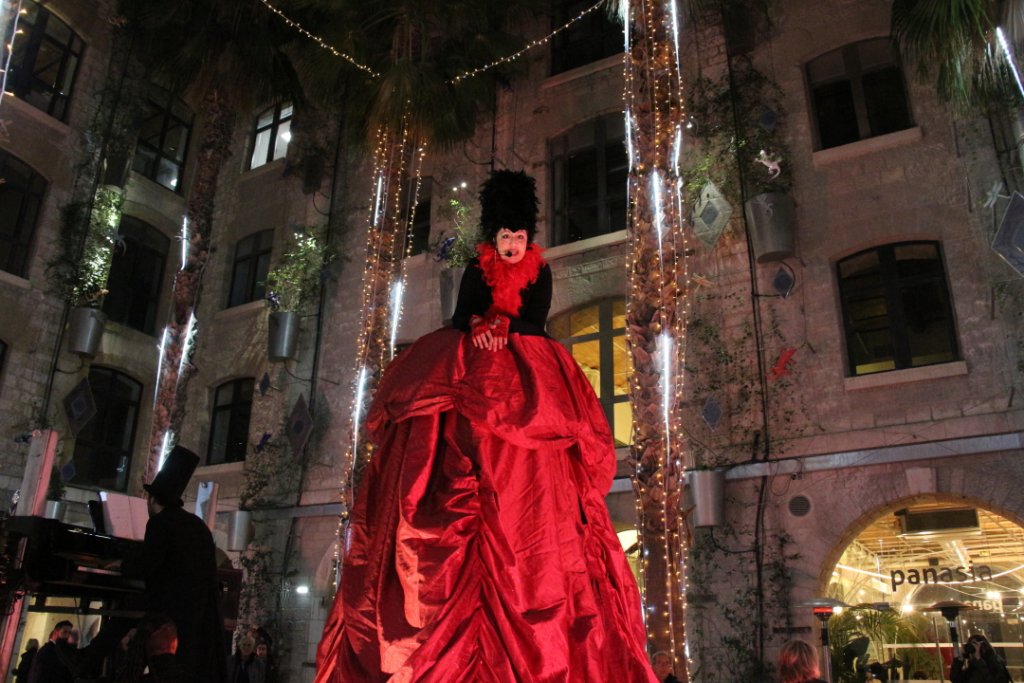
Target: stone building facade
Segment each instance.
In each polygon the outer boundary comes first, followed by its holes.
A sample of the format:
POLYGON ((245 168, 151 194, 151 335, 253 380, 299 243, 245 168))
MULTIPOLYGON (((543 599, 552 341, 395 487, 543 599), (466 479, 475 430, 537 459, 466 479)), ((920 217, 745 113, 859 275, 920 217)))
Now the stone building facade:
MULTIPOLYGON (((685 422, 689 445, 685 467, 712 466, 725 473, 725 525, 690 534, 687 633, 695 681, 745 681, 747 663, 772 657, 783 640, 816 624, 805 602, 828 594, 838 558, 865 527, 892 512, 926 502, 970 504, 1021 523, 1022 378, 1022 279, 989 248, 1006 200, 986 207, 987 192, 999 181, 1012 190, 1017 151, 994 147, 990 118, 954 116, 929 85, 915 81, 911 67, 892 61, 907 101, 907 126, 826 147, 818 115, 814 63, 860 75, 880 53, 855 47, 889 36, 887 3, 778 1, 767 20, 753 20, 727 38, 715 21, 691 22, 684 29, 684 73, 716 80, 745 59, 777 85, 786 120, 779 133, 796 212, 795 251, 782 261, 758 263, 748 255, 747 226, 739 205, 717 243, 696 242, 690 259, 694 312, 689 328, 685 422), (900 244, 929 244, 948 290, 955 340, 944 361, 859 372, 839 264, 860 253, 885 253, 900 244), (863 56, 862 62, 816 61, 835 52, 863 56), (794 281, 783 297, 774 288, 780 268, 794 281), (720 416, 708 419, 709 400, 720 416)), ((291 120, 274 102, 239 114, 230 159, 220 177, 211 257, 198 309, 199 329, 182 442, 204 458, 194 481, 219 484, 215 537, 228 560, 253 572, 254 546, 269 552, 270 590, 256 597, 265 619, 276 615, 283 680, 311 681, 316 645, 329 604, 336 568, 341 461, 348 444, 370 193, 368 163, 362 154, 330 144, 329 172, 317 191, 305 193, 292 153, 253 162, 253 148, 267 110, 279 134, 291 120), (257 271, 279 261, 296 226, 325 226, 337 253, 318 310, 302 317, 298 359, 274 364, 266 357, 267 311, 257 271), (314 424, 304 453, 293 454, 287 444, 287 421, 300 397, 308 403, 314 424), (231 511, 252 506, 257 543, 246 553, 229 548, 231 511), (255 469, 270 481, 254 506, 245 483, 255 469), (222 430, 243 427, 241 446, 224 441, 222 430)), ((81 456, 61 402, 82 378, 116 379, 131 390, 113 409, 95 397, 127 451, 125 489, 138 494, 146 456, 162 321, 168 319, 185 203, 195 168, 202 108, 187 101, 176 117, 186 149, 158 148, 166 158, 183 157, 178 181, 133 163, 122 213, 144 224, 147 236, 126 244, 164 244, 149 329, 135 321, 109 321, 96 358, 83 360, 65 350, 64 302, 49 290, 47 272, 97 96, 112 74, 112 12, 86 12, 69 0, 54 0, 38 10, 65 23, 86 45, 75 68, 67 115, 58 118, 9 93, 0 104, 6 131, 0 153, 25 165, 45 181, 24 267, 0 269, 0 486, 8 495, 20 486, 31 430, 50 426, 62 434, 60 461, 64 466, 81 456)), ((524 54, 522 73, 497 94, 495 110, 481 115, 476 135, 454 151, 428 154, 421 203, 430 209, 429 244, 450 230, 447 201, 471 197, 491 166, 525 170, 536 178, 541 197, 539 236, 556 279, 551 316, 602 394, 625 460, 630 416, 623 389, 628 371, 620 308, 627 293, 622 53, 605 47, 571 68, 555 69, 579 44, 559 39, 524 54)), ((437 262, 430 248, 405 259, 406 298, 397 341, 408 342, 441 324, 437 262)), ((607 501, 625 538, 636 524, 630 475, 624 466, 607 501)), ((71 477, 65 521, 83 523, 99 481, 81 481, 81 462, 71 477)), ((523 32, 543 37, 556 20, 543 16, 523 32)), ((322 135, 334 141, 336 124, 327 123, 322 135)), ((26 635, 46 628, 30 620, 26 635)))

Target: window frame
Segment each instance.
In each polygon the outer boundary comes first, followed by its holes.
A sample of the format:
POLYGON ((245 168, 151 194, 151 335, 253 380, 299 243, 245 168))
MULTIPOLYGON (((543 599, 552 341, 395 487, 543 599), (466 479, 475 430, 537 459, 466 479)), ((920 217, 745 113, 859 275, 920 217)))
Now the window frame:
POLYGON ((250 152, 248 160, 248 169, 253 170, 285 157, 290 142, 290 130, 295 111, 294 104, 290 101, 281 101, 261 111, 254 119, 253 132, 250 141, 250 152), (260 149, 259 145, 261 133, 269 131, 269 137, 265 155, 261 161, 256 158, 260 149), (277 156, 278 137, 286 133, 289 134, 289 138, 286 142, 283 151, 277 156), (259 121, 269 113, 271 114, 270 121, 262 127, 259 121), (282 113, 285 108, 290 112, 284 117, 282 113), (282 127, 287 129, 282 133, 282 127))
POLYGON ((226 308, 230 308, 261 300, 266 296, 266 281, 273 253, 274 237, 274 229, 267 229, 254 232, 239 240, 235 244, 226 308), (251 262, 252 266, 246 274, 246 281, 244 285, 244 293, 240 294, 240 300, 236 295, 240 267, 251 262), (245 245, 250 242, 254 243, 252 252, 243 256, 239 256, 239 250, 245 245))
POLYGON ((140 133, 136 140, 136 152, 132 160, 132 170, 165 188, 178 194, 183 192, 182 181, 192 136, 192 132, 195 115, 183 100, 173 93, 154 84, 150 84, 144 106, 145 112, 143 124, 139 126, 140 133), (167 140, 169 133, 179 127, 184 129, 185 133, 179 160, 173 157, 167 150, 167 140), (152 121, 159 119, 158 145, 154 146, 141 136, 147 122, 152 121), (160 180, 160 172, 165 163, 177 169, 172 187, 160 180), (148 155, 139 155, 140 147, 148 155), (139 168, 141 161, 145 159, 145 167, 139 168), (187 112, 188 120, 182 117, 187 112))
POLYGON ((214 387, 211 398, 210 427, 206 456, 206 465, 215 465, 242 462, 246 460, 248 450, 252 408, 255 385, 254 377, 243 377, 226 381, 214 387), (224 431, 223 457, 215 460, 216 451, 214 442, 218 435, 218 426, 222 419, 227 419, 227 425, 224 431), (229 390, 231 395, 226 403, 219 404, 221 390, 229 390), (237 439, 241 433, 243 440, 232 445, 232 438, 237 439), (249 399, 244 398, 247 392, 249 399))
POLYGON ((159 313, 167 259, 172 241, 158 229, 134 216, 123 215, 119 229, 124 246, 115 246, 111 261, 111 267, 107 287, 109 291, 103 302, 103 310, 111 321, 150 335, 155 334, 157 317, 159 313), (144 297, 146 304, 142 325, 136 324, 136 303, 144 297), (123 284, 117 281, 123 261, 130 258, 129 275, 123 284), (147 292, 141 285, 139 273, 144 276, 151 273, 156 276, 149 280, 151 286, 147 292), (123 300, 123 311, 111 310, 123 300), (142 260, 149 254, 153 254, 157 258, 142 260))
POLYGON ((955 362, 962 360, 952 295, 941 242, 936 240, 911 240, 884 244, 850 254, 836 261, 834 265, 844 346, 847 377, 860 377, 955 362), (910 285, 932 283, 941 285, 940 312, 943 316, 949 358, 930 362, 915 364, 907 312, 904 308, 900 294, 910 285), (881 294, 874 297, 884 299, 885 305, 886 330, 892 347, 891 360, 893 368, 859 371, 857 367, 877 365, 888 360, 877 356, 858 363, 854 355, 855 342, 864 330, 855 326, 851 318, 850 305, 869 296, 873 290, 880 290, 881 294), (902 276, 897 272, 896 251, 901 247, 911 247, 920 245, 934 247, 936 262, 940 272, 931 274, 910 274, 902 276), (878 256, 878 284, 855 287, 851 277, 844 277, 842 273, 843 264, 874 253, 878 256))
MULTIPOLYGON (((625 38, 623 28, 616 22, 611 21, 606 15, 603 9, 599 8, 554 36, 551 42, 549 65, 549 76, 554 76, 601 60, 617 54, 623 54, 625 50, 625 38), (585 50, 591 46, 596 45, 592 50, 585 50)), ((551 11, 552 22, 551 31, 559 28, 588 8, 592 3, 587 0, 553 0, 551 11)))
POLYGON ((10 70, 7 86, 17 98, 62 122, 67 120, 73 91, 86 46, 84 41, 70 25, 43 5, 33 0, 23 0, 27 4, 34 5, 37 13, 35 23, 28 24, 27 13, 18 19, 18 28, 23 32, 20 40, 14 41, 14 51, 10 59, 10 70), (38 59, 44 43, 59 50, 61 54, 54 84, 37 77, 38 59), (57 21, 67 31, 68 37, 63 43, 48 31, 51 21, 57 21), (45 107, 34 97, 28 97, 37 92, 46 93, 49 98, 45 107), (71 59, 75 60, 69 77, 67 73, 71 59), (23 51, 18 51, 19 45, 24 47, 23 51))
POLYGON ((625 146, 625 124, 620 113, 607 113, 590 119, 575 126, 564 133, 550 140, 548 144, 551 170, 551 233, 548 246, 554 247, 620 231, 626 228, 628 201, 628 158, 625 146), (597 215, 596 231, 575 237, 570 232, 570 217, 574 211, 587 205, 574 206, 570 204, 569 183, 566 176, 569 164, 574 155, 578 156, 591 150, 594 152, 597 193, 593 204, 597 215), (612 171, 609 151, 618 139, 622 144, 622 163, 612 168, 623 174, 621 193, 618 200, 610 187, 609 175, 612 171), (571 138, 585 134, 585 129, 593 127, 592 140, 586 145, 573 145, 571 138), (622 127, 622 137, 610 135, 609 122, 614 120, 622 127), (621 203, 622 225, 613 225, 613 208, 621 203))
POLYGON ((859 48, 873 42, 889 42, 887 38, 875 37, 849 43, 823 53, 805 63, 803 69, 814 150, 819 151, 834 148, 915 127, 912 107, 906 80, 898 54, 890 47, 889 53, 891 58, 886 64, 868 68, 863 67, 859 48), (816 94, 819 88, 849 81, 854 114, 858 132, 858 138, 825 146, 822 137, 822 115, 818 110, 819 106, 816 94), (865 77, 883 72, 891 69, 899 78, 905 114, 905 125, 900 128, 876 132, 872 123, 872 116, 865 90, 865 77), (815 62, 820 63, 838 52, 843 64, 843 72, 841 76, 814 81, 811 72, 815 62))
MULTIPOLYGON (((14 191, 20 192, 21 196, 18 201, 18 214, 14 222, 14 231, 8 236, 0 232, 0 246, 11 245, 4 249, 0 249, 0 270, 22 278, 27 278, 36 233, 43 208, 45 195, 49 184, 46 179, 27 163, 5 150, 0 149, 0 177, 6 181, 0 185, 0 198, 5 194, 14 191), (26 171, 27 182, 24 186, 12 183, 8 175, 8 167, 12 160, 26 171), (31 226, 26 230, 27 213, 31 217, 31 226), (25 202, 26 197, 34 202, 25 202)), ((0 210, 5 205, 1 199, 0 210)), ((0 219, 0 228, 4 224, 0 219)))
MULTIPOLYGON (((596 393, 614 439, 616 434, 615 407, 620 404, 629 404, 632 411, 629 391, 622 394, 615 394, 615 384, 616 374, 614 346, 617 338, 626 343, 625 311, 626 301, 624 297, 609 297, 591 301, 551 318, 547 327, 554 337, 573 355, 573 345, 597 341, 598 345, 598 383, 600 391, 596 393), (571 325, 571 316, 579 314, 591 308, 597 308, 597 331, 589 333, 566 337, 557 336, 559 326, 564 320, 567 327, 571 325), (614 326, 616 304, 621 304, 623 325, 619 327, 614 326)), ((629 373, 632 360, 627 347, 625 359, 629 373)), ((625 447, 632 444, 615 439, 615 447, 625 447)), ((627 426, 632 439, 632 418, 627 426)))
MULTIPOLYGON (((85 488, 126 491, 130 480, 132 458, 138 433, 139 415, 141 411, 143 384, 128 374, 112 367, 94 365, 89 368, 88 380, 97 412, 76 436, 72 459, 76 464, 76 471, 69 483, 85 488), (100 449, 114 452, 116 456, 124 461, 124 470, 117 475, 114 485, 106 484, 101 478, 82 482, 77 464, 82 459, 94 465, 98 458, 97 454, 103 455, 100 449), (125 404, 129 406, 131 414, 126 448, 110 448, 114 440, 110 438, 108 424, 116 408, 125 404), (123 399, 115 395, 114 380, 127 380, 136 395, 133 399, 123 399), (103 429, 103 438, 90 439, 90 430, 103 429), (106 375, 107 386, 99 386, 96 375, 106 375), (80 449, 91 449, 92 452, 80 453, 80 449)), ((121 432, 120 441, 125 442, 125 433, 121 432)), ((119 472, 119 466, 115 464, 113 472, 119 472)))

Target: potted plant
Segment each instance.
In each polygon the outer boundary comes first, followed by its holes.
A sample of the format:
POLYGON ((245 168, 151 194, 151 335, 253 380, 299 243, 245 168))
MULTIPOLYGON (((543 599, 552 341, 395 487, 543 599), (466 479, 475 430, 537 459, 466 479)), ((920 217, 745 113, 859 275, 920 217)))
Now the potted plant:
POLYGON ((44 510, 44 517, 51 519, 61 520, 63 516, 65 501, 66 485, 56 462, 51 469, 47 493, 47 498, 44 510))
POLYGON ((458 288, 468 262, 477 255, 476 246, 480 239, 476 214, 473 207, 469 203, 456 198, 451 198, 442 214, 452 223, 452 228, 443 232, 431 247, 435 261, 442 264, 440 275, 440 288, 442 323, 448 326, 454 313, 458 295, 458 288))
MULTIPOLYGON (((714 219, 722 216, 722 203, 717 196, 708 201, 708 187, 733 205, 743 204, 753 249, 758 262, 778 261, 792 255, 795 219, 795 208, 788 194, 792 182, 787 149, 782 139, 781 131, 784 125, 784 111, 781 104, 782 95, 777 85, 756 69, 747 57, 735 58, 729 72, 716 81, 703 78, 694 83, 688 103, 691 119, 690 136, 698 143, 690 156, 684 174, 688 196, 694 200, 695 214, 702 209, 701 203, 712 206, 714 219)), ((707 229, 712 222, 696 214, 694 223, 707 229)))
POLYGON ((117 242, 123 196, 119 187, 102 185, 97 188, 91 207, 81 202, 73 202, 62 207, 61 225, 58 254, 49 265, 49 273, 59 292, 71 305, 68 321, 68 351, 91 358, 97 354, 107 316, 99 309, 107 292, 106 288, 114 247, 117 242))
POLYGON ((297 340, 300 314, 319 298, 326 268, 332 259, 323 228, 297 227, 277 266, 268 273, 266 281, 267 291, 266 300, 270 308, 268 331, 268 356, 271 361, 281 361, 295 358, 297 354, 297 340))

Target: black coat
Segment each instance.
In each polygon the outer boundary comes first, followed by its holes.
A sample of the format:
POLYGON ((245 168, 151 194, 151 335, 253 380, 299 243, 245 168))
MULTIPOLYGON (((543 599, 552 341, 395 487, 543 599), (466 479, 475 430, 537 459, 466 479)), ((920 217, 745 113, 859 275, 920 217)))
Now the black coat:
POLYGON ((73 683, 75 677, 68 665, 70 653, 66 651, 62 652, 59 648, 72 649, 65 643, 60 643, 53 641, 48 641, 41 646, 33 659, 28 679, 29 683, 73 683))
POLYGON ((27 683, 29 679, 29 674, 33 660, 39 648, 33 648, 22 653, 20 659, 19 663, 15 671, 15 677, 16 683, 27 683))
MULTIPOLYGON (((546 336, 544 329, 550 307, 552 292, 552 275, 550 267, 545 263, 540 269, 537 280, 521 291, 521 305, 518 318, 511 319, 509 332, 529 335, 546 336)), ((474 258, 468 263, 461 282, 456 307, 452 320, 453 328, 469 331, 471 316, 485 314, 492 303, 491 289, 484 281, 478 258, 474 258)))
POLYGON ((224 633, 219 602, 220 594, 214 544, 210 531, 202 520, 178 507, 168 506, 148 520, 143 548, 125 559, 121 569, 125 576, 144 579, 145 583, 144 597, 147 610, 164 614, 173 619, 177 628, 178 638, 177 658, 181 665, 186 680, 204 683, 222 683, 226 678, 224 670, 224 633))
POLYGON ((1010 676, 1004 664, 994 655, 986 659, 969 659, 966 669, 964 665, 964 660, 960 658, 955 658, 952 663, 949 677, 952 683, 1008 683, 1010 676))

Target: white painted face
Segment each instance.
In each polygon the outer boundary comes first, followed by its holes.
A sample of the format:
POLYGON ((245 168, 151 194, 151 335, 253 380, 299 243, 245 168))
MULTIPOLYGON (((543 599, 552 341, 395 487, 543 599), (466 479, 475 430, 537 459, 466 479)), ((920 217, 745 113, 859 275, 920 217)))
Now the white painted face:
POLYGON ((524 258, 529 242, 526 229, 516 231, 512 231, 506 228, 502 228, 498 231, 495 241, 495 245, 501 259, 506 263, 513 264, 520 262, 524 258))

